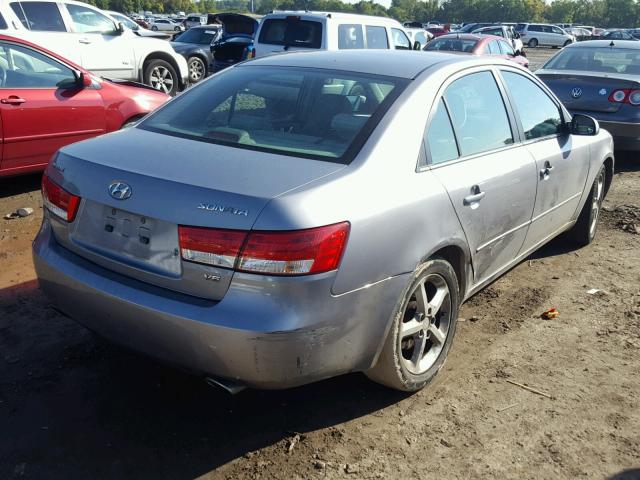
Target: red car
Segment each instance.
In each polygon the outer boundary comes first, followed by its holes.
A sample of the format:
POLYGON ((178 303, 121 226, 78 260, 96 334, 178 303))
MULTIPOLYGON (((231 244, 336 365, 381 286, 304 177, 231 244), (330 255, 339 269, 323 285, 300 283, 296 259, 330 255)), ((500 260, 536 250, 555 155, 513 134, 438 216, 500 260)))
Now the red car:
POLYGON ((490 55, 511 60, 519 64, 524 67, 529 68, 529 62, 527 58, 516 54, 512 46, 502 37, 490 35, 462 34, 454 34, 442 35, 428 43, 424 50, 429 51, 437 51, 458 52, 479 55, 490 55))
POLYGON ((43 170, 52 155, 62 146, 119 129, 139 119, 168 100, 169 96, 143 85, 130 82, 110 81, 96 76, 62 57, 26 41, 0 34, 0 131, 2 136, 0 146, 0 177, 15 175, 43 170))

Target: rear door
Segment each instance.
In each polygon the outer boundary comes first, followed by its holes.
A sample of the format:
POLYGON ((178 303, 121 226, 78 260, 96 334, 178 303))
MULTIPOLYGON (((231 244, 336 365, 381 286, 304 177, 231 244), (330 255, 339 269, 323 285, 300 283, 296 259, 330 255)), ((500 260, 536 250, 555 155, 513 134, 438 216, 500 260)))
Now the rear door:
POLYGON ((513 117, 505 105, 498 83, 490 69, 465 75, 449 83, 433 114, 425 137, 433 172, 446 189, 466 235, 473 258, 474 280, 478 283, 491 277, 518 256, 525 239, 534 206, 536 193, 536 164, 525 148, 519 144, 513 117))
POLYGON ((99 75, 109 78, 132 79, 137 78, 135 67, 134 49, 130 42, 136 41, 137 37, 128 32, 121 34, 117 30, 116 25, 112 19, 94 9, 74 4, 65 4, 73 31, 72 35, 81 54, 83 67, 99 75))
POLYGON ((580 199, 584 190, 590 163, 589 137, 571 136, 563 126, 563 116, 560 105, 536 82, 520 72, 503 68, 501 74, 518 119, 518 124, 524 137, 526 149, 535 160, 537 167, 536 181, 537 185, 537 196, 532 221, 526 241, 525 248, 531 248, 554 235, 575 217, 580 199))
POLYGON ((0 61, 7 75, 0 87, 0 113, 2 120, 4 139, 3 155, 0 167, 3 171, 17 173, 41 168, 47 163, 54 152, 64 145, 105 133, 105 114, 101 96, 94 88, 75 88, 73 71, 65 65, 32 49, 9 42, 0 42, 0 61))

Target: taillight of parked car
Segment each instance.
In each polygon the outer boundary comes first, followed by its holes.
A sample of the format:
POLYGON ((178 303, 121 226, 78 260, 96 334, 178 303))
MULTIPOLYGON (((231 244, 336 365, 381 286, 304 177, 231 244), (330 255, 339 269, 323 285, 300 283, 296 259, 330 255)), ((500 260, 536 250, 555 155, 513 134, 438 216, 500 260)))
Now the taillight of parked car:
POLYGON ((68 192, 56 183, 45 173, 42 178, 42 193, 44 206, 53 214, 68 222, 73 222, 75 218, 80 202, 81 198, 68 192))
POLYGON ((609 102, 616 103, 628 103, 632 105, 636 106, 640 105, 640 90, 622 89, 617 89, 612 92, 609 97, 609 102))
POLYGON ((180 248, 184 260, 227 268, 234 268, 239 271, 272 275, 303 275, 327 272, 338 268, 348 237, 350 225, 347 221, 336 224, 310 229, 291 231, 253 231, 249 232, 184 226, 179 227, 180 248))

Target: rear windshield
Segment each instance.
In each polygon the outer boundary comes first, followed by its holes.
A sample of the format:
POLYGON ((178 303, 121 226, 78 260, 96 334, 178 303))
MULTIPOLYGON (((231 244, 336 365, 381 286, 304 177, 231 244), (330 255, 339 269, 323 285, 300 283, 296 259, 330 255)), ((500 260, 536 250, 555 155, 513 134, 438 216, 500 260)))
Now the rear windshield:
POLYGON ((467 52, 472 52, 479 40, 470 39, 448 38, 439 38, 441 39, 436 39, 427 44, 425 50, 432 51, 444 51, 467 52))
POLYGON ((196 44, 209 45, 216 39, 219 33, 219 29, 215 27, 209 28, 192 28, 186 31, 175 38, 175 41, 180 42, 196 44))
POLYGON ((301 20, 297 17, 289 17, 280 19, 268 19, 263 22, 259 37, 259 43, 278 45, 284 45, 293 47, 312 48, 317 49, 321 47, 322 33, 322 23, 314 21, 301 20))
POLYGON ((404 79, 318 69, 273 67, 254 65, 246 65, 229 70, 182 94, 141 124, 139 128, 169 135, 240 148, 343 163, 349 163, 360 149, 373 129, 409 81, 404 79))
POLYGON ((602 72, 640 75, 640 49, 631 49, 604 47, 599 48, 593 47, 579 47, 577 48, 569 48, 563 50, 544 65, 544 69, 602 72))

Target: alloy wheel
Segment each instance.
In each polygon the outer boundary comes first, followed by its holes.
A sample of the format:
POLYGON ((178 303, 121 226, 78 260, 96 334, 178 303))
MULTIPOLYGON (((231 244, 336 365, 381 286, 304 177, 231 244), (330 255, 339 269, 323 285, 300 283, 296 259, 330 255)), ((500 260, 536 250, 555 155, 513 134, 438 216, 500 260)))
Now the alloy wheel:
POLYGON ((594 185, 594 189, 592 197, 591 210, 591 223, 589 229, 589 234, 592 238, 595 234, 597 226, 598 219, 604 195, 604 179, 605 173, 603 168, 599 173, 595 181, 594 185))
POLYGON ((437 274, 426 275, 416 286, 409 298, 400 327, 398 340, 400 343, 401 361, 406 369, 412 374, 419 375, 424 373, 435 364, 445 345, 451 324, 451 297, 447 283, 443 277, 437 274))
POLYGON ((199 82, 204 76, 205 72, 205 68, 203 62, 197 58, 192 58, 189 63, 189 77, 191 82, 194 83, 199 82))
POLYGON ((153 68, 150 75, 150 84, 154 89, 162 91, 167 94, 172 91, 174 83, 174 79, 171 72, 163 66, 160 65, 153 68))

